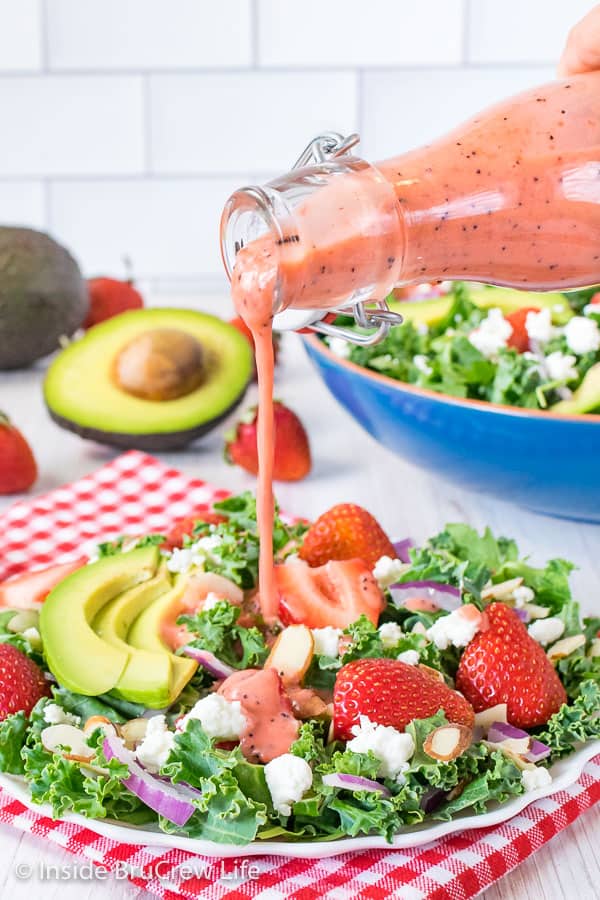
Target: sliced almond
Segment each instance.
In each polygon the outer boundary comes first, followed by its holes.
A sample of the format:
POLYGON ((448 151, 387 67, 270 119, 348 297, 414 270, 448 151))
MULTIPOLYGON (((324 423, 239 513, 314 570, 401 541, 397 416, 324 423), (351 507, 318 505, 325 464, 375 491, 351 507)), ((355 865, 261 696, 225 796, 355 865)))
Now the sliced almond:
POLYGON ((141 718, 135 718, 124 723, 119 726, 120 734, 124 741, 128 749, 135 749, 144 739, 147 731, 148 719, 141 718))
POLYGON ((265 663, 265 668, 275 668, 285 683, 299 683, 308 669, 312 660, 314 652, 314 639, 311 631, 306 625, 292 625, 284 629, 277 638, 265 663))
POLYGON ((35 610, 23 610, 16 613, 8 622, 6 628, 13 633, 21 633, 30 628, 39 628, 39 613, 35 610))
POLYGON ((326 743, 328 744, 332 743, 335 739, 335 730, 334 721, 332 717, 328 731, 327 736, 326 743))
POLYGON ((116 725, 107 718, 100 715, 95 715, 88 718, 83 727, 84 734, 88 737, 98 728, 102 729, 105 735, 112 736, 118 734, 116 725))
POLYGON ((419 663, 417 667, 420 670, 425 674, 440 682, 445 683, 444 675, 438 670, 427 665, 419 663))
POLYGON ((486 741, 486 743, 495 748, 504 751, 509 751, 512 753, 519 755, 527 753, 530 748, 532 740, 531 736, 527 736, 522 738, 507 738, 501 741, 495 742, 486 741))
POLYGON ((472 739, 472 729, 464 725, 451 724, 438 727, 428 735, 423 745, 424 752, 430 757, 443 761, 449 761, 458 757, 470 746, 472 739))
POLYGON ((590 648, 587 655, 590 657, 600 657, 600 638, 596 637, 591 642, 590 648))
POLYGON ((513 762, 520 770, 534 769, 537 767, 532 763, 528 762, 519 755, 511 750, 503 744, 495 744, 485 741, 484 740, 484 745, 491 751, 499 750, 513 762))
POLYGON ((517 577, 497 584, 493 584, 488 587, 483 589, 481 596, 482 600, 501 599, 506 599, 510 598, 515 590, 523 584, 523 577, 517 577))
POLYGON ((69 724, 61 724, 51 725, 43 729, 40 736, 43 747, 49 752, 61 754, 66 758, 78 761, 88 761, 93 757, 95 752, 93 748, 87 745, 86 736, 82 729, 69 724))
POLYGON ((507 714, 507 703, 501 703, 475 714, 475 726, 482 729, 486 734, 492 724, 496 722, 508 723, 507 714))
POLYGON ((523 608, 529 615, 531 619, 540 619, 547 618, 550 614, 550 609, 546 607, 531 603, 526 603, 523 608))
POLYGON ((553 644, 547 651, 547 655, 551 662, 557 661, 570 655, 578 649, 585 645, 585 635, 579 634, 568 637, 562 639, 553 644))

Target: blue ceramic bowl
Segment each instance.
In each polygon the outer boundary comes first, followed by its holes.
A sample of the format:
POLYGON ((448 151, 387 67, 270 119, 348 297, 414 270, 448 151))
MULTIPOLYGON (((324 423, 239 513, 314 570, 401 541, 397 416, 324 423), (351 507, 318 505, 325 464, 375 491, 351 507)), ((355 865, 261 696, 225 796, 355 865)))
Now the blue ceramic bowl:
POLYGON ((410 462, 472 491, 487 493, 545 514, 600 523, 600 415, 560 416, 478 401, 458 399, 397 381, 335 356, 324 343, 314 336, 304 338, 307 352, 333 395, 376 440, 410 462))

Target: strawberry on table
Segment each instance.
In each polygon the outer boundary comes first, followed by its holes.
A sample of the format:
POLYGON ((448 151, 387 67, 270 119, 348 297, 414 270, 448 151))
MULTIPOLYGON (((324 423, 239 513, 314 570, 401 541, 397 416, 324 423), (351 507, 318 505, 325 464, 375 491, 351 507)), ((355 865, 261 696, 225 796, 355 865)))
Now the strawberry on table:
POLYGON ((126 311, 143 308, 144 304, 143 297, 135 287, 131 277, 121 280, 108 277, 95 277, 88 280, 88 286, 90 303, 88 315, 83 327, 87 329, 110 318, 126 311))
POLYGON ((28 443, 22 434, 10 421, 4 413, 0 412, 0 494, 14 494, 28 490, 37 479, 38 472, 36 462, 31 449, 28 443))
POLYGON ((520 353, 529 350, 529 335, 526 327, 527 315, 531 312, 539 313, 540 309, 535 307, 523 307, 506 316, 506 320, 511 324, 513 330, 507 342, 508 346, 514 348, 520 353))
POLYGON ((50 687, 39 667, 19 650, 9 643, 0 644, 0 722, 12 714, 23 710, 28 716, 33 707, 41 698, 50 696, 50 687))
POLYGON ((478 712, 501 703, 507 703, 507 717, 510 724, 526 729, 545 724, 567 699, 565 689, 542 647, 529 635, 526 627, 514 611, 503 603, 497 602, 487 607, 488 630, 477 634, 462 653, 455 684, 478 712))
MULTIPOLYGON (((274 401, 274 464, 273 479, 280 481, 294 481, 303 479, 311 470, 311 458, 309 442, 304 426, 296 414, 282 403, 274 401)), ((238 465, 252 474, 258 473, 257 426, 257 408, 252 408, 237 424, 235 428, 225 436, 225 457, 228 462, 238 465)))
POLYGON ((331 561, 320 567, 311 567, 299 559, 275 566, 275 581, 279 599, 279 615, 284 624, 303 624, 313 628, 332 626, 344 629, 363 614, 376 625, 384 605, 383 595, 368 565, 361 558, 341 561, 331 561))
POLYGON ((397 554, 392 543, 377 521, 367 510, 353 503, 343 503, 335 506, 323 514, 315 521, 306 534, 298 555, 311 566, 320 566, 331 560, 342 560, 360 557, 372 569, 382 556, 396 558, 397 554))
POLYGON ((334 712, 333 719, 336 738, 349 740, 353 737, 352 728, 359 724, 360 715, 377 724, 391 726, 402 732, 412 720, 433 716, 442 708, 449 722, 471 727, 474 722, 474 712, 469 702, 457 692, 452 690, 442 681, 432 677, 429 673, 401 661, 387 658, 366 658, 348 663, 339 670, 334 687, 334 712))

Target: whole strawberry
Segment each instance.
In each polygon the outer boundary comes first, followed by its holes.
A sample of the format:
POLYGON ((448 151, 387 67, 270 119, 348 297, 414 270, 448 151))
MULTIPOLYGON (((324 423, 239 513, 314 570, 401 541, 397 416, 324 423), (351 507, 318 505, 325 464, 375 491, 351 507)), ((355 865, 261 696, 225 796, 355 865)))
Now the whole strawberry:
POLYGON ((396 559, 397 554, 392 543, 375 518, 364 508, 352 503, 337 504, 322 515, 315 521, 306 534, 298 555, 311 566, 320 566, 331 560, 339 560, 361 558, 372 568, 379 559, 385 555, 396 559))
POLYGON ((374 723, 391 726, 401 731, 415 718, 428 718, 443 709, 449 722, 473 726, 475 712, 467 700, 444 683, 417 667, 389 658, 366 658, 348 663, 339 670, 334 687, 334 712, 333 719, 336 738, 347 740, 353 738, 352 727, 358 724, 360 716, 366 716, 374 723))
POLYGON ((477 712, 501 703, 507 703, 507 718, 512 725, 526 729, 545 724, 567 699, 565 689, 542 647, 529 635, 525 626, 514 611, 503 603, 495 602, 486 609, 490 628, 484 632, 480 632, 467 646, 462 654, 456 677, 456 686, 471 703, 477 712))
MULTIPOLYGON (((309 442, 305 429, 297 415, 282 403, 277 401, 274 404, 274 464, 273 479, 280 481, 297 481, 305 477, 311 469, 311 458, 309 442)), ((225 435, 225 457, 228 462, 238 465, 252 474, 258 474, 257 427, 257 408, 252 408, 238 423, 234 430, 225 435)))
POLYGON ((13 426, 7 416, 0 412, 0 494, 11 494, 18 493, 28 490, 36 480, 38 473, 36 462, 31 449, 25 438, 17 428, 13 426))
POLYGON ((9 643, 0 644, 0 722, 12 714, 23 710, 28 716, 34 705, 43 697, 50 696, 50 687, 39 667, 19 650, 9 643))
POLYGON ((90 304, 87 318, 83 327, 86 329, 126 311, 142 308, 145 304, 141 295, 135 288, 131 279, 122 280, 106 277, 97 277, 88 280, 88 285, 90 304))

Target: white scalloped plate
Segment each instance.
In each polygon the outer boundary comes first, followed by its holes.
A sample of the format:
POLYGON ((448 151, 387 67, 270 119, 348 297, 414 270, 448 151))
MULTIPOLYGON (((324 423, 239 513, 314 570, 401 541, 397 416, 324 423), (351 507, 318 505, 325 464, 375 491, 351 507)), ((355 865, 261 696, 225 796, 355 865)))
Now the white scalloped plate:
MULTIPOLYGON (((244 846, 219 844, 165 833, 151 828, 124 825, 105 820, 90 819, 78 814, 67 814, 63 818, 116 841, 150 846, 176 848, 208 857, 223 858, 242 856, 271 855, 318 859, 353 851, 376 849, 403 849, 417 847, 453 833, 474 828, 483 828, 503 823, 519 813, 532 802, 566 788, 575 783, 581 774, 586 763, 600 752, 600 740, 586 744, 570 757, 555 764, 550 770, 554 779, 550 785, 515 798, 507 803, 499 805, 482 815, 463 815, 449 822, 429 823, 407 829, 398 834, 391 844, 379 836, 342 839, 328 842, 324 841, 306 842, 256 841, 244 846)), ((0 773, 0 786, 30 809, 40 814, 52 817, 50 805, 39 805, 32 802, 27 786, 23 779, 0 773)))

